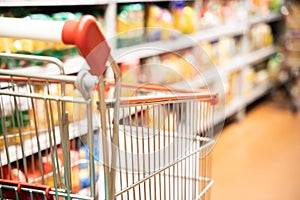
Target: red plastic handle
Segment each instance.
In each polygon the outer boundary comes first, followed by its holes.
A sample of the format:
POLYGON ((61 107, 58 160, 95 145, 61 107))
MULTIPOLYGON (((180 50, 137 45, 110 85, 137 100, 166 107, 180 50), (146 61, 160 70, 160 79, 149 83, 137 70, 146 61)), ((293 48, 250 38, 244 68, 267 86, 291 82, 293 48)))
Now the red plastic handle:
POLYGON ((65 44, 71 44, 76 45, 80 52, 87 62, 90 67, 92 75, 98 76, 103 74, 105 70, 105 65, 108 58, 111 50, 94 17, 90 15, 84 15, 79 21, 67 20, 64 25, 62 32, 62 39, 65 44))

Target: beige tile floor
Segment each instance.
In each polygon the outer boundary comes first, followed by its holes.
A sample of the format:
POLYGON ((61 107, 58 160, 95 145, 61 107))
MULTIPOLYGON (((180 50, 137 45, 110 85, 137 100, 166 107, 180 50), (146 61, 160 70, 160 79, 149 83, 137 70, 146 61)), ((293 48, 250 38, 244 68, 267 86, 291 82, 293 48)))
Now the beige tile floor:
POLYGON ((212 175, 215 183, 211 192, 211 200, 300 200, 300 111, 297 115, 292 114, 284 100, 271 101, 270 99, 266 99, 248 112, 244 120, 227 125, 223 132, 219 135, 215 146, 212 153, 213 158, 212 165, 212 175))

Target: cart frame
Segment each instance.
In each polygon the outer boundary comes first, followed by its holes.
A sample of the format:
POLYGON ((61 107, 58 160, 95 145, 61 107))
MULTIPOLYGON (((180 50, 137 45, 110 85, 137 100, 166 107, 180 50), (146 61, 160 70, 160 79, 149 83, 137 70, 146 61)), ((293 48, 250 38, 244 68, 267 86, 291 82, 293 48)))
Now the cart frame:
MULTIPOLYGON (((17 116, 13 124, 18 130, 15 135, 19 138, 22 158, 15 158, 19 170, 19 161, 23 164, 25 175, 25 181, 4 180, 0 178, 0 196, 5 199, 58 199, 62 198, 71 199, 164 199, 209 199, 209 190, 213 183, 211 177, 211 159, 209 153, 213 144, 214 108, 218 100, 218 95, 207 90, 195 91, 185 91, 167 87, 159 87, 151 85, 139 85, 132 86, 122 85, 120 71, 117 64, 111 56, 107 56, 108 62, 114 73, 114 85, 109 84, 102 74, 105 68, 94 63, 95 53, 90 58, 87 54, 97 43, 84 49, 84 40, 77 44, 83 53, 91 67, 91 71, 82 68, 77 77, 65 76, 62 62, 53 58, 28 55, 21 55, 0 53, 0 56, 15 59, 35 60, 51 62, 59 67, 61 74, 56 76, 36 75, 7 70, 0 70, 0 97, 6 96, 11 99, 10 103, 17 116), (72 190, 72 167, 70 149, 70 124, 66 103, 83 104, 86 110, 86 115, 83 120, 86 124, 88 156, 88 171, 90 183, 89 195, 75 194, 72 190), (25 146, 24 147, 22 116, 19 112, 20 106, 20 98, 27 99, 28 107, 33 110, 33 135, 38 147, 39 170, 41 174, 42 184, 33 184, 29 183, 25 146), (44 174, 41 162, 43 150, 40 146, 40 128, 38 122, 38 114, 35 108, 34 100, 42 100, 46 115, 46 133, 48 137, 54 187, 45 186, 44 174), (96 170, 93 115, 94 107, 97 107, 99 120, 97 126, 99 141, 97 145, 101 164, 100 171, 96 170), (65 92, 65 84, 74 84, 81 93, 81 97, 67 96, 65 92), (34 83, 43 83, 47 93, 39 94, 34 89, 34 83), (58 84, 60 89, 59 94, 52 94, 49 90, 50 84, 58 84), (132 96, 121 98, 121 88, 132 89, 132 96), (113 98, 105 99, 105 92, 108 86, 113 92, 113 98), (92 100, 91 91, 97 89, 97 104, 92 100), (63 162, 59 162, 58 147, 61 143, 63 162), (18 91, 18 87, 26 87, 27 91, 18 91), (95 177, 98 173, 100 177, 97 184, 95 177), (58 119, 58 124, 54 124, 56 114, 58 119), (5 82, 1 86, 1 81, 5 82), (50 102, 55 102, 55 106, 50 102)), ((3 102, 0 107, 5 154, 8 162, 1 165, 0 172, 5 164, 11 169, 12 154, 9 149, 7 128, 5 122, 6 108, 3 102)), ((72 43, 74 38, 69 36, 70 30, 80 27, 77 22, 71 21, 63 25, 59 23, 59 29, 63 34, 63 42, 72 43)), ((78 23, 88 22, 86 27, 95 30, 95 24, 89 16, 78 23)), ((100 50, 106 47, 100 45, 100 50)))

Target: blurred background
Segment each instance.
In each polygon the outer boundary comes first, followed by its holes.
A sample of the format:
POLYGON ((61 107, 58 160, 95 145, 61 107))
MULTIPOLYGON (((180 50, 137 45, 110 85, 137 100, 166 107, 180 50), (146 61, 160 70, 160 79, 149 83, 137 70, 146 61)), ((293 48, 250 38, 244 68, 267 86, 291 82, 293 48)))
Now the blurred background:
MULTIPOLYGON (((63 1, 53 0, 0 0, 0 15, 6 17, 27 18, 33 20, 78 20, 82 15, 89 14, 94 16, 108 41, 123 76, 123 83, 134 84, 152 82, 183 88, 187 85, 193 89, 205 88, 219 93, 220 103, 216 106, 214 120, 216 131, 214 135, 216 142, 212 151, 212 160, 211 167, 214 184, 208 196, 212 200, 254 199, 259 200, 300 200, 300 114, 299 110, 300 92, 299 70, 300 66, 300 1, 294 0, 188 0, 184 1, 148 0, 137 1, 131 0, 85 0, 67 0, 63 1), (149 52, 149 47, 157 50, 149 52)), ((34 55, 43 55, 58 58, 64 63, 67 75, 76 75, 82 66, 84 61, 77 49, 73 46, 48 41, 8 38, 0 38, 0 52, 34 55)), ((14 60, 0 57, 0 68, 16 70, 39 74, 58 74, 58 70, 47 63, 27 60, 14 60)), ((73 159, 79 158, 84 153, 74 150, 73 159)), ((121 96, 130 96, 130 92, 123 90, 121 96)), ((111 71, 106 71, 106 78, 111 78, 111 71)), ((68 91, 72 97, 74 88, 70 87, 68 91)), ((40 94, 44 94, 43 88, 38 88, 40 94)), ((77 188, 85 187, 78 182, 77 188)), ((84 172, 79 178, 85 180, 84 172)), ((54 88, 53 93, 57 92, 59 88, 54 88)), ((2 121, 10 118, 1 117, 2 121)), ((46 167, 48 161, 44 158, 46 167)), ((2 149, 6 145, 0 144, 2 149)), ((0 129, 0 135, 4 130, 0 129)), ((11 134, 17 133, 12 130, 11 134)))

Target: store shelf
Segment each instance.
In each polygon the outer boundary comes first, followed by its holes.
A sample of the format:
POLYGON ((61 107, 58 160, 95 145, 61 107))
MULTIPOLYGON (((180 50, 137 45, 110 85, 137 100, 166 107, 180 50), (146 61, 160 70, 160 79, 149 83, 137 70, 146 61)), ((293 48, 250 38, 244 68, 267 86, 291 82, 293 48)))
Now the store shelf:
POLYGON ((163 41, 158 41, 146 43, 118 49, 114 49, 112 50, 112 54, 116 61, 119 62, 124 62, 130 59, 135 58, 145 58, 162 54, 164 53, 177 51, 182 49, 189 48, 193 46, 195 46, 196 43, 189 38, 188 36, 182 35, 177 38, 163 41))
POLYGON ((224 113, 220 111, 216 112, 215 116, 214 123, 217 124, 219 123, 243 109, 265 95, 273 86, 274 85, 270 82, 266 82, 266 83, 260 85, 256 87, 256 88, 252 93, 248 95, 248 97, 237 98, 230 103, 230 104, 225 106, 225 115, 224 113))
POLYGON ((243 101, 244 103, 243 107, 245 107, 250 104, 252 103, 263 96, 264 95, 273 87, 273 84, 271 82, 267 82, 263 84, 261 84, 258 86, 256 86, 255 90, 247 97, 245 97, 243 101))
MULTIPOLYGON (((69 126, 70 141, 71 140, 81 136, 86 135, 87 131, 86 121, 80 121, 82 122, 72 123, 69 126)), ((23 142, 24 151, 25 156, 23 157, 29 156, 33 154, 38 153, 38 146, 36 136, 35 138, 35 133, 32 133, 34 136, 25 140, 23 142)), ((20 145, 14 146, 16 145, 12 145, 8 146, 9 157, 9 161, 12 162, 16 161, 23 158, 22 154, 22 150, 20 145)), ((49 135, 48 131, 44 130, 39 132, 39 141, 41 150, 45 150, 49 148, 50 148, 49 135)), ((53 134, 55 134, 56 145, 61 143, 61 139, 59 127, 55 127, 54 132, 53 130, 51 134, 52 140, 52 144, 54 144, 53 138, 53 134)), ((8 164, 8 161, 5 149, 1 149, 0 152, 0 156, 1 164, 4 165, 8 164)), ((30 133, 23 133, 23 135, 27 134, 30 137, 30 133)), ((97 128, 95 125, 95 129, 97 128)), ((18 135, 15 137, 19 137, 18 135)))
POLYGON ((225 24, 219 25, 214 27, 201 30, 198 32, 194 34, 189 35, 195 42, 212 41, 217 40, 222 37, 227 36, 235 36, 244 34, 247 30, 247 28, 245 24, 237 23, 227 23, 229 24, 225 24))
POLYGON ((145 58, 157 55, 164 53, 177 51, 182 49, 189 48, 196 46, 200 42, 207 41, 211 41, 219 39, 220 37, 229 36, 234 36, 243 34, 246 30, 246 27, 239 24, 227 24, 209 28, 205 29, 193 34, 185 35, 178 33, 178 37, 174 39, 164 40, 152 42, 145 43, 128 47, 117 49, 113 49, 112 52, 113 57, 119 62, 123 62, 129 59, 136 58, 145 58))
MULTIPOLYGON (((237 23, 231 23, 223 24, 209 28, 201 30, 193 34, 184 35, 179 33, 177 38, 163 41, 158 41, 146 43, 118 49, 113 49, 112 54, 118 62, 123 62, 133 57, 136 58, 144 58, 153 56, 168 52, 172 52, 191 47, 196 46, 200 42, 208 41, 212 41, 220 39, 221 37, 230 36, 232 37, 245 34, 248 30, 247 24, 240 23, 236 22, 237 23)), ((255 16, 250 19, 250 25, 262 22, 271 22, 276 21, 281 19, 282 15, 279 13, 272 12, 268 15, 262 16, 255 16)))
POLYGON ((236 71, 241 69, 245 66, 248 65, 252 65, 260 62, 264 60, 275 53, 276 53, 276 47, 274 46, 268 46, 270 47, 265 47, 261 49, 248 53, 241 55, 236 56, 223 64, 219 67, 221 75, 226 75, 234 71, 236 71))
MULTIPOLYGON (((247 65, 252 65, 260 62, 267 58, 276 52, 276 47, 274 46, 269 46, 271 47, 266 47, 253 52, 238 56, 235 57, 229 61, 223 64, 220 68, 220 72, 222 76, 225 76, 231 72, 239 70, 242 70, 243 67, 247 65)), ((267 93, 273 86, 272 82, 267 82, 267 83, 259 85, 253 92, 254 93, 249 94, 248 97, 238 98, 236 99, 228 105, 225 106, 225 114, 220 112, 220 111, 216 113, 215 118, 215 124, 217 124, 221 122, 234 114, 239 112, 239 111, 255 101, 267 93)))
POLYGON ((221 76, 225 76, 230 73, 234 71, 240 70, 245 66, 254 64, 264 60, 276 52, 276 47, 274 46, 269 46, 271 47, 266 47, 253 52, 242 55, 239 55, 231 59, 219 67, 209 69, 202 73, 202 75, 189 80, 187 80, 170 85, 171 86, 175 88, 182 89, 187 89, 194 88, 205 87, 221 76), (219 77, 218 72, 219 70, 220 75, 219 77))
POLYGON ((245 98, 238 98, 233 101, 228 105, 225 106, 225 115, 224 113, 220 111, 216 112, 214 122, 216 124, 223 122, 224 120, 237 113, 248 106, 248 105, 252 103, 263 96, 272 88, 272 84, 270 83, 266 83, 268 84, 263 84, 256 88, 252 94, 249 97, 245 98))
MULTIPOLYGON (((250 30, 251 26, 261 22, 268 23, 277 21, 282 19, 282 14, 275 12, 270 12, 269 14, 263 15, 249 16, 248 21, 245 23, 240 22, 223 24, 203 29, 193 34, 184 35, 178 32, 176 38, 162 41, 149 42, 142 44, 116 49, 112 48, 111 54, 117 62, 122 62, 137 58, 145 58, 158 55, 169 52, 176 52, 176 51, 197 46, 201 42, 208 41, 216 41, 223 37, 228 36, 232 37, 239 36, 245 36, 250 30)), ((215 73, 220 73, 221 77, 237 70, 242 70, 244 66, 258 63, 266 59, 276 52, 276 48, 274 46, 270 46, 251 52, 236 56, 216 68, 204 72, 201 77, 199 76, 193 79, 177 83, 171 86, 179 88, 184 88, 188 86, 195 87, 199 87, 204 86, 220 77, 215 73)), ((8 7, 17 6, 39 6, 82 5, 114 5, 112 6, 108 6, 108 16, 112 16, 115 17, 116 13, 117 3, 134 3, 138 1, 130 0, 67 0, 63 1, 57 0, 0 0, 0 6, 8 7)), ((226 118, 236 112, 242 107, 246 106, 254 101, 266 92, 271 86, 267 85, 259 88, 248 98, 236 100, 226 107, 226 111, 225 116, 226 118)), ((67 59, 64 64, 66 74, 72 74, 76 73, 81 69, 85 62, 83 58, 79 56, 67 59)), ((33 72, 37 74, 59 74, 59 69, 51 63, 42 67, 38 66, 34 66, 23 69, 19 69, 30 73, 33 72)), ((142 0, 138 2, 153 2, 150 0, 142 0)), ((156 2, 170 2, 166 0, 157 0, 156 2)), ((115 34, 114 29, 111 35, 115 34)))
POLYGON ((225 106, 225 117, 227 118, 231 116, 239 111, 243 108, 243 105, 241 99, 238 98, 236 99, 230 103, 226 108, 225 106))
POLYGON ((259 23, 268 23, 280 20, 282 17, 282 15, 280 13, 276 12, 272 12, 268 14, 261 16, 263 15, 259 15, 251 17, 250 22, 251 26, 252 25, 259 23))
POLYGON ((210 69, 206 71, 201 75, 197 76, 192 79, 186 80, 169 85, 170 87, 178 89, 189 90, 197 88, 207 88, 209 84, 211 84, 216 78, 216 69, 210 69))
MULTIPOLYGON (((247 27, 245 25, 237 24, 225 24, 214 27, 205 29, 193 34, 185 35, 178 33, 179 36, 177 38, 173 39, 150 42, 123 48, 117 49, 112 49, 111 53, 114 58, 117 62, 124 62, 134 58, 145 58, 162 54, 164 53, 177 51, 182 49, 189 48, 196 46, 199 42, 208 41, 213 41, 225 36, 231 36, 242 35, 247 31, 247 27)), ((276 51, 274 47, 268 47, 270 48, 265 48, 246 55, 236 57, 227 62, 220 67, 222 73, 226 73, 231 71, 236 70, 243 65, 247 64, 251 64, 254 62, 258 62, 276 51)), ((64 62, 66 74, 71 74, 76 73, 80 70, 84 63, 84 59, 80 56, 76 56, 68 59, 64 62)), ((52 64, 43 67, 35 66, 31 66, 24 69, 20 69, 21 71, 25 70, 28 72, 32 71, 39 74, 59 74, 59 70, 52 64)), ((274 13, 268 17, 262 18, 255 19, 257 18, 252 19, 253 23, 258 22, 258 20, 264 21, 268 19, 269 20, 275 20, 281 15, 274 13)), ((36 0, 31 2, 37 2, 36 0)), ((93 1, 94 3, 97 1, 93 1)))
POLYGON ((230 103, 231 104, 225 105, 225 112, 222 108, 221 111, 216 112, 214 120, 214 124, 217 124, 222 122, 229 117, 240 111, 244 106, 242 99, 238 98, 237 98, 230 103))
MULTIPOLYGON (((222 66, 217 67, 222 75, 225 75, 233 71, 240 70, 243 66, 252 64, 257 63, 263 60, 276 52, 276 46, 269 46, 256 51, 242 55, 238 55, 221 65, 222 66)), ((162 41, 158 41, 160 42, 155 42, 144 45, 137 45, 135 50, 133 47, 129 47, 127 51, 124 47, 116 53, 120 54, 113 57, 119 62, 123 62, 134 57, 147 58, 145 57, 154 56, 163 53, 172 51, 165 51, 162 47, 164 46, 162 41), (152 45, 153 49, 150 49, 152 45), (161 49, 158 49, 160 45, 161 49)), ((58 67, 53 64, 48 64, 45 66, 28 66, 30 67, 16 69, 17 71, 29 73, 33 72, 37 74, 41 74, 56 75, 60 73, 58 67)), ((85 60, 80 56, 76 56, 67 59, 64 63, 65 73, 68 74, 73 74, 78 72, 84 66, 85 60)), ((215 69, 211 69, 202 74, 206 81, 214 79, 216 70, 215 69)), ((198 85, 198 81, 190 81, 198 85)))
POLYGON ((243 59, 244 56, 240 55, 238 55, 234 57, 228 61, 227 61, 219 67, 218 67, 220 72, 223 76, 231 73, 232 72, 236 71, 241 70, 244 65, 246 64, 243 59))
POLYGON ((109 3, 111 1, 107 0, 47 0, 49 1, 45 0, 3 0, 1 1, 0 2, 0 6, 8 7, 12 7, 29 6, 64 6, 83 5, 104 5, 109 3))
POLYGON ((276 53, 277 49, 275 46, 268 46, 270 47, 265 47, 261 49, 251 52, 242 57, 241 62, 244 62, 244 65, 251 65, 256 64, 264 60, 273 54, 276 53))

